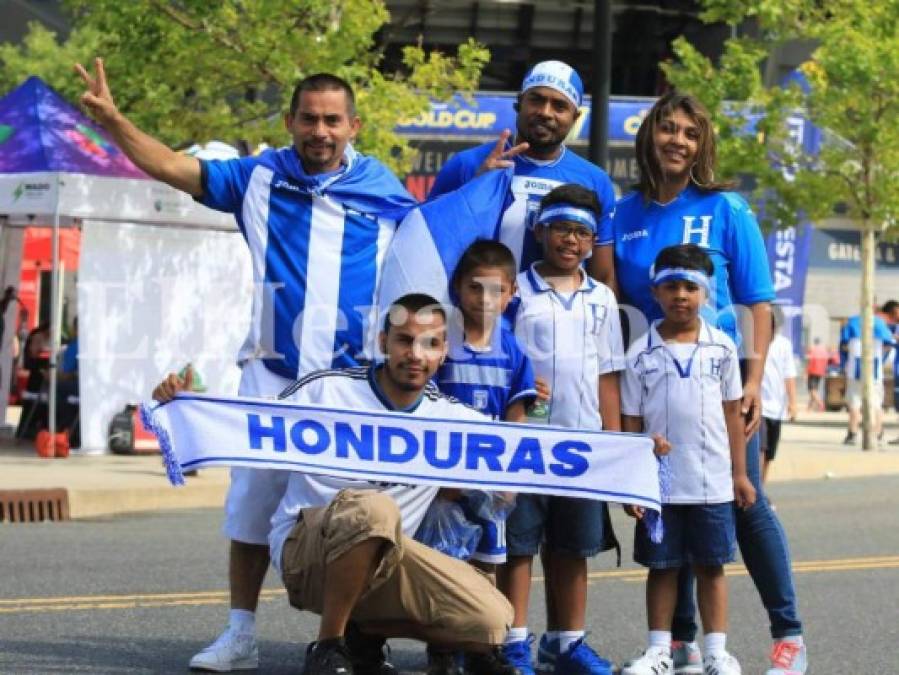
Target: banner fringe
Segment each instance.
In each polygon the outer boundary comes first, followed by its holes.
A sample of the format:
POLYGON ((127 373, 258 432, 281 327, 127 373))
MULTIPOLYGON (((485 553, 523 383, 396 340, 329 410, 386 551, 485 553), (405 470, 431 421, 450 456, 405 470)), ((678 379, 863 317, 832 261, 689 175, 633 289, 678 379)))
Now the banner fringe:
POLYGON ((141 422, 146 429, 155 435, 159 442, 168 479, 173 486, 179 486, 185 484, 181 467, 174 453, 170 437, 164 427, 156 423, 153 413, 153 408, 142 402, 139 407, 141 422))

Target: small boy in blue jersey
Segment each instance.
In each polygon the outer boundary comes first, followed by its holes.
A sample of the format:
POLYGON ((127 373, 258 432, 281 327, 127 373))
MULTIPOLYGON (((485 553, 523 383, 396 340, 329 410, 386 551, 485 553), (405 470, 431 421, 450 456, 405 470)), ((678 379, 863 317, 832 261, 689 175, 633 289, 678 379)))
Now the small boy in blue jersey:
MULTIPOLYGON (((448 325, 448 355, 434 378, 439 389, 495 419, 522 423, 526 418, 526 408, 536 399, 537 393, 532 366, 512 332, 502 324, 501 318, 515 291, 515 260, 511 252, 504 244, 489 240, 478 240, 466 250, 455 269, 451 285, 458 311, 448 325)), ((462 504, 468 518, 482 527, 483 535, 472 560, 484 571, 495 573, 495 566, 506 561, 504 523, 486 521, 478 516, 463 497, 462 504)))
MULTIPOLYGON (((625 366, 617 303, 611 289, 588 276, 582 266, 593 250, 602 211, 596 193, 577 184, 559 185, 543 197, 535 220, 534 235, 541 245, 543 257, 519 274, 517 295, 506 314, 538 377, 547 380, 551 393, 542 423, 586 430, 620 430, 620 414, 618 372, 625 366)), ((500 586, 514 607, 515 615, 504 650, 507 660, 525 675, 534 675, 527 621, 533 557, 543 548, 547 594, 547 631, 538 645, 537 669, 560 675, 612 675, 612 665, 585 643, 587 559, 617 546, 605 502, 557 496, 520 494, 507 522, 508 563, 500 574, 500 586)))
MULTIPOLYGON (((699 605, 705 636, 703 672, 719 675, 740 675, 739 662, 726 651, 727 609, 727 586, 722 566, 734 559, 736 547, 735 506, 746 509, 755 502, 756 492, 746 473, 745 425, 741 412, 742 389, 737 349, 732 339, 700 317, 700 309, 708 300, 714 266, 708 254, 694 243, 665 247, 657 256, 648 281, 664 317, 652 323, 647 334, 636 339, 627 354, 627 368, 623 376, 621 404, 624 431, 660 434, 671 446, 667 459, 670 478, 667 495, 663 489, 663 542, 652 543, 647 527, 638 522, 635 532, 634 560, 649 568, 646 597, 650 644, 642 656, 623 667, 621 675, 652 675, 675 672, 671 652, 672 627, 680 567, 691 564, 698 580, 699 605)), ((629 514, 642 520, 643 508, 626 507, 629 514)))
MULTIPOLYGON (((448 355, 434 378, 439 389, 497 420, 520 422, 526 420, 526 409, 537 395, 533 371, 529 359, 522 351, 513 333, 502 324, 502 316, 515 290, 516 263, 513 254, 504 244, 489 240, 478 240, 465 251, 455 269, 451 283, 452 294, 458 310, 448 325, 448 355)), ((506 562, 505 520, 499 513, 494 519, 486 519, 479 514, 476 499, 463 494, 459 500, 466 518, 482 527, 482 535, 469 562, 492 576, 496 574, 496 565, 506 562)), ((455 656, 429 648, 429 675, 441 675, 456 672, 455 656)), ((498 501, 512 501, 513 494, 493 495, 498 501)), ((444 496, 455 496, 459 491, 447 490, 444 496)))

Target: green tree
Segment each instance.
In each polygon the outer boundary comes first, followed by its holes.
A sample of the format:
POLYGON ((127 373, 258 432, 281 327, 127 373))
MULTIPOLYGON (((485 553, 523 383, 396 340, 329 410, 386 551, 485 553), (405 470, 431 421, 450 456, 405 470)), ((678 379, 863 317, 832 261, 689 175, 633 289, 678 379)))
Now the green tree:
POLYGON ((21 45, 0 44, 0 85, 7 89, 35 73, 71 100, 76 100, 84 87, 71 69, 74 62, 91 63, 94 55, 102 55, 121 110, 141 128, 174 147, 215 138, 282 145, 286 138, 282 121, 295 81, 314 72, 329 71, 344 77, 354 85, 364 126, 357 143, 360 150, 379 157, 399 173, 407 171, 414 151, 393 130, 398 119, 412 117, 427 109, 429 96, 445 100, 455 93, 473 91, 490 53, 472 40, 459 46, 456 56, 424 51, 418 46, 405 47, 403 73, 385 74, 378 70, 382 55, 376 47, 375 34, 389 19, 382 0, 229 0, 210 2, 203 0, 67 0, 72 16, 72 31, 64 42, 39 24, 33 24, 21 45))
POLYGON ((863 439, 864 450, 873 448, 873 391, 872 352, 874 257, 877 239, 899 235, 895 216, 899 213, 899 0, 702 0, 704 21, 754 28, 753 35, 730 38, 718 65, 712 63, 682 37, 674 45, 677 61, 664 67, 669 78, 678 88, 696 93, 711 109, 721 133, 721 153, 726 174, 749 174, 756 179, 756 195, 765 205, 764 214, 770 226, 793 225, 802 214, 815 221, 844 210, 861 231, 862 247, 863 439), (787 41, 800 39, 815 45, 812 55, 800 68, 809 85, 805 92, 797 84, 787 88, 764 86, 760 67, 771 49, 787 41), (821 153, 810 157, 790 138, 787 117, 801 113, 825 133, 821 153), (757 135, 745 134, 746 124, 758 118, 757 135))

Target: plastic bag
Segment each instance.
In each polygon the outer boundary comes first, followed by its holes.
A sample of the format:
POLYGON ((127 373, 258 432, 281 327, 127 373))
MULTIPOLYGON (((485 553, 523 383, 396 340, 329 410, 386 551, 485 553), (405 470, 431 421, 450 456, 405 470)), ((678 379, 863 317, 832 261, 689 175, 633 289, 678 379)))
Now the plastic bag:
POLYGON ((476 548, 481 536, 482 528, 466 518, 460 505, 453 501, 438 498, 432 502, 414 538, 420 542, 451 557, 464 560, 470 558, 476 548))
POLYGON ((462 499, 465 503, 467 512, 475 514, 481 520, 492 522, 504 522, 515 507, 515 493, 505 492, 490 492, 482 490, 463 490, 462 499))

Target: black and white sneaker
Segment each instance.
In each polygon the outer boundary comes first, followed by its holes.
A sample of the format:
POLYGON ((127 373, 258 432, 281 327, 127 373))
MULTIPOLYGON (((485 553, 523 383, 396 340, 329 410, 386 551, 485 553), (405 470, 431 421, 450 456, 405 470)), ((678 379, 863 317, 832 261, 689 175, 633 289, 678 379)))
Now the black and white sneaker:
POLYGON ((308 645, 302 675, 355 675, 350 658, 350 654, 343 637, 339 637, 313 642, 308 645))
POLYGON ((346 627, 345 642, 349 652, 354 675, 396 675, 398 670, 388 661, 389 651, 385 638, 381 636, 363 633, 354 622, 349 622, 346 627))
POLYGON ((487 652, 466 652, 464 673, 467 675, 521 675, 521 671, 517 668, 509 663, 502 651, 500 647, 495 647, 487 652))

